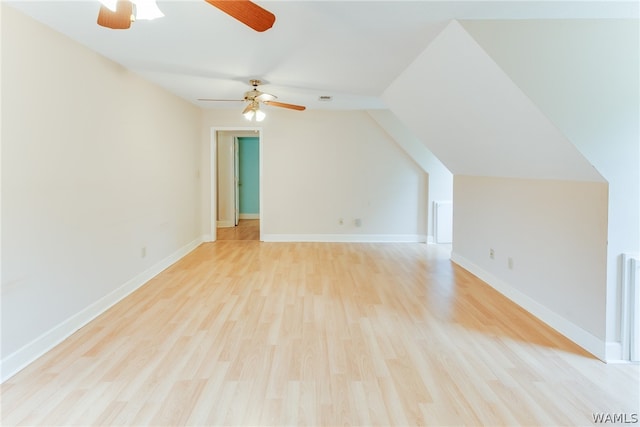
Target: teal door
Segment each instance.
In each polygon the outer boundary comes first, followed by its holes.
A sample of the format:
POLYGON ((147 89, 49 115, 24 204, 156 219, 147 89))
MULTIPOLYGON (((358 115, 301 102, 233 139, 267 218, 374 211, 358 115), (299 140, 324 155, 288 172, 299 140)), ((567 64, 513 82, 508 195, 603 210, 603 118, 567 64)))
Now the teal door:
POLYGON ((259 167, 259 137, 238 137, 239 145, 239 151, 238 155, 239 161, 239 211, 241 217, 250 218, 259 218, 259 203, 260 199, 259 186, 259 178, 260 174, 259 167))

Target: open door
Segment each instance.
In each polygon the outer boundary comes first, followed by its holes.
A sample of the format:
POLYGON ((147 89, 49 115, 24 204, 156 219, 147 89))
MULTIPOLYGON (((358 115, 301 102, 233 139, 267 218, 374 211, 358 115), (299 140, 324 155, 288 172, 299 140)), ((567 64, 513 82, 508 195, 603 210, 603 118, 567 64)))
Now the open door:
POLYGON ((234 201, 235 199, 234 223, 236 227, 239 224, 240 208, 240 172, 239 149, 239 139, 236 135, 234 138, 234 174, 235 194, 234 201))
POLYGON ((231 234, 236 241, 239 236, 242 240, 262 240, 261 218, 259 214, 262 210, 261 185, 261 141, 260 128, 212 128, 211 145, 211 199, 212 213, 211 218, 212 240, 230 240, 224 236, 231 234), (256 146, 253 150, 256 164, 247 164, 243 172, 242 145, 245 139, 255 139, 256 146), (247 194, 254 195, 254 210, 250 210, 251 214, 242 213, 243 197, 247 194), (248 190, 243 188, 243 173, 252 172, 256 176, 245 177, 250 184, 248 190))

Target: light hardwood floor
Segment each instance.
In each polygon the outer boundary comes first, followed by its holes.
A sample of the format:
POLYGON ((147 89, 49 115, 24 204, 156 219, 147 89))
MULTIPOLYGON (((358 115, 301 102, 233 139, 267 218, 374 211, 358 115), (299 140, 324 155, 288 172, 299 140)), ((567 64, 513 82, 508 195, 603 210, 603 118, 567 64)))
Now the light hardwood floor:
POLYGON ((593 425, 592 413, 638 414, 639 365, 604 364, 575 346, 448 260, 448 248, 421 244, 262 243, 250 241, 222 241, 204 244, 2 385, 2 425, 271 425, 365 426, 376 425, 593 425))
POLYGON ((241 219, 236 227, 230 227, 218 228, 216 237, 218 241, 223 240, 253 240, 257 241, 260 240, 260 222, 257 218, 253 220, 241 219))

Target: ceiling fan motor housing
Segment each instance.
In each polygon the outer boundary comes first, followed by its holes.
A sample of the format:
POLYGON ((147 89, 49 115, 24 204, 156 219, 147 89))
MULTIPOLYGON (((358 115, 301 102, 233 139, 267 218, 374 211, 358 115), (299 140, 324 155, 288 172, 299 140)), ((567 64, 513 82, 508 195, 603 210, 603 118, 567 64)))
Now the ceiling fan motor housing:
MULTIPOLYGON (((263 83, 259 80, 252 80, 249 81, 253 88, 245 93, 243 98, 248 104, 243 113, 243 114, 252 109, 259 109, 259 103, 263 103, 266 105, 277 107, 290 109, 299 111, 303 111, 307 108, 299 105, 276 102, 277 97, 271 94, 262 92, 256 88, 263 83)), ((225 101, 227 100, 209 99, 204 99, 202 98, 198 100, 209 101, 225 101)))
POLYGON ((271 101, 275 100, 277 97, 273 95, 259 91, 257 87, 262 84, 261 80, 253 79, 249 81, 253 88, 253 89, 245 93, 244 98, 245 101, 252 101, 250 102, 256 101, 260 102, 271 101))
POLYGON ((255 88, 251 90, 246 92, 244 96, 244 100, 247 101, 252 101, 257 100, 255 99, 263 93, 259 91, 255 88))

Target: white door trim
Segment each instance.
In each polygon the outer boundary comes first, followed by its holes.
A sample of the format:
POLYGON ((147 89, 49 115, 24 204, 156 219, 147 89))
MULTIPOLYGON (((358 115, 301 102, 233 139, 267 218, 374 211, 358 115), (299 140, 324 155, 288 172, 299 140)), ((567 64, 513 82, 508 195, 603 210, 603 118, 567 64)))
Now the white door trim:
POLYGON ((211 241, 215 241, 217 237, 216 235, 217 221, 217 155, 217 131, 234 131, 243 132, 252 131, 258 133, 259 141, 259 190, 260 194, 259 199, 259 204, 261 224, 260 229, 260 241, 263 241, 264 217, 263 178, 263 147, 264 133, 262 127, 250 127, 235 126, 233 127, 211 127, 210 138, 210 163, 209 167, 210 173, 210 205, 211 209, 209 218, 211 233, 211 241))

